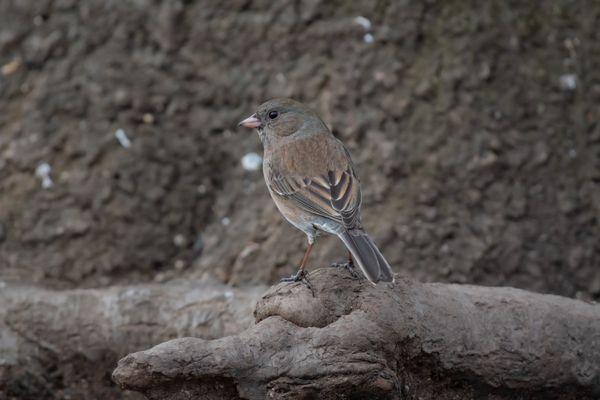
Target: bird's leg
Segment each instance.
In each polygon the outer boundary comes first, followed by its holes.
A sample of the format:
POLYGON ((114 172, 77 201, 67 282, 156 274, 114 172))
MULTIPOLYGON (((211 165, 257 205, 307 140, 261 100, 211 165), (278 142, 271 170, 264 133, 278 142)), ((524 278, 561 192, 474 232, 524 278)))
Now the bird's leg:
POLYGON ((355 272, 353 258, 351 252, 348 252, 348 261, 344 263, 342 262, 338 263, 334 263, 329 266, 339 268, 344 268, 348 270, 353 277, 358 278, 359 276, 356 271, 355 272))
POLYGON ((350 251, 348 251, 348 262, 346 267, 350 273, 353 277, 358 278, 359 276, 355 269, 354 268, 354 263, 352 255, 350 251))
POLYGON ((280 282, 296 282, 305 280, 310 289, 310 284, 306 278, 305 267, 314 244, 313 243, 309 243, 302 260, 299 269, 297 273, 288 278, 282 278, 280 282))

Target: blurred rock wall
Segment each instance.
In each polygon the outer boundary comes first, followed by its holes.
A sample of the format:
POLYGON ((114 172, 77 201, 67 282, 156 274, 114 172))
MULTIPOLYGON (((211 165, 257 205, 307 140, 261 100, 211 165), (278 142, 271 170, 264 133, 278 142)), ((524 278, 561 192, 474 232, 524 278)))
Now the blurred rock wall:
MULTIPOLYGON (((488 2, 400 1, 261 1, 201 2, 132 0, 128 1, 3 0, 0 7, 0 277, 56 287, 93 286, 152 280, 161 281, 181 275, 210 275, 237 285, 270 282, 296 269, 306 239, 278 216, 263 184, 261 171, 244 170, 240 161, 245 154, 261 151, 257 135, 236 128, 236 123, 266 98, 288 95, 311 104, 351 150, 364 186, 363 220, 395 269, 424 280, 506 285, 573 296, 600 298, 600 123, 600 5, 591 1, 492 1, 488 2)), ((343 257, 343 248, 333 237, 319 240, 311 265, 323 265, 343 257)))

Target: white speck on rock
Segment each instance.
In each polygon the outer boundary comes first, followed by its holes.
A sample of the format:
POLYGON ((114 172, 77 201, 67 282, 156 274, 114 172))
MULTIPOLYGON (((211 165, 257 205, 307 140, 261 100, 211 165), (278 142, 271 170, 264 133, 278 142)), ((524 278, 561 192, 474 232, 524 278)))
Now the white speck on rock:
POLYGON ((222 225, 227 226, 229 225, 231 221, 230 220, 228 217, 223 217, 221 220, 222 225))
POLYGON ((48 176, 51 170, 51 166, 47 163, 44 162, 44 163, 39 164, 36 169, 36 176, 41 177, 43 177, 48 176))
POLYGON ((17 71, 21 65, 21 63, 20 59, 16 59, 4 65, 0 68, 0 72, 5 76, 11 75, 17 71))
POLYGON ((146 124, 153 124, 155 119, 153 115, 149 113, 145 113, 142 117, 142 121, 146 124))
POLYGON ((374 38, 372 34, 368 33, 364 35, 363 38, 364 43, 370 44, 374 42, 374 38))
POLYGON ((185 236, 181 234, 176 234, 173 238, 173 242, 176 247, 181 248, 185 247, 187 244, 187 240, 185 236))
POLYGON ((256 153, 252 152, 243 156, 241 160, 242 166, 245 170, 251 171, 255 171, 259 169, 262 163, 262 157, 256 153))
POLYGON ((186 264, 184 260, 183 260, 180 259, 175 261, 174 266, 177 271, 181 271, 186 268, 186 264))
POLYGON ((35 175, 42 180, 42 188, 47 189, 53 186, 53 182, 50 176, 51 168, 51 166, 47 163, 43 162, 37 166, 35 171, 35 175))
POLYGON ((206 194, 208 189, 207 189, 206 185, 202 184, 201 184, 197 186, 197 193, 200 194, 206 194))
POLYGON ((280 83, 285 83, 287 79, 283 73, 280 72, 276 74, 275 79, 280 83))
POLYGON ((365 17, 363 16, 356 16, 353 21, 357 24, 361 26, 366 30, 370 30, 372 26, 371 21, 365 17))
POLYGON ((564 74, 560 76, 559 80, 561 89, 567 91, 572 91, 576 89, 577 85, 577 76, 574 74, 564 74))
POLYGON ((125 133, 123 129, 120 128, 115 131, 115 136, 116 138, 119 142, 122 147, 127 149, 131 147, 131 142, 130 140, 125 133))
POLYGON ((231 291, 227 291, 224 293, 224 297, 229 300, 230 298, 231 300, 234 296, 234 293, 231 291))

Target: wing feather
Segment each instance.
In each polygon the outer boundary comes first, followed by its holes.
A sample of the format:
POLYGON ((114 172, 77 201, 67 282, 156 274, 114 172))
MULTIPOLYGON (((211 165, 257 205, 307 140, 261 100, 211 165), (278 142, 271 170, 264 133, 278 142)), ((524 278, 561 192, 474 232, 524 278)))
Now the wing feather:
POLYGON ((346 170, 327 171, 323 176, 307 177, 283 176, 270 171, 270 188, 274 194, 293 202, 304 211, 336 221, 348 229, 360 228, 360 207, 362 200, 360 185, 350 163, 346 170))

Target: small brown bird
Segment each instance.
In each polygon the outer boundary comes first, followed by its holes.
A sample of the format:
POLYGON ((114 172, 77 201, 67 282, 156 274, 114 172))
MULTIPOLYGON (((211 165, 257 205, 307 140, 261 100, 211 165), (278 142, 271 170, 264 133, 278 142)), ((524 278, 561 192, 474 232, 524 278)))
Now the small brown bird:
POLYGON ((268 190, 279 210, 288 221, 308 236, 308 246, 300 265, 298 273, 283 281, 298 281, 304 279, 306 263, 319 231, 337 235, 349 250, 349 266, 354 258, 365 276, 372 282, 395 280, 391 268, 372 240, 361 225, 360 210, 362 199, 360 184, 348 150, 332 133, 316 113, 306 106, 291 99, 272 99, 260 105, 256 113, 240 122, 241 126, 257 129, 264 148, 263 171, 268 190))

